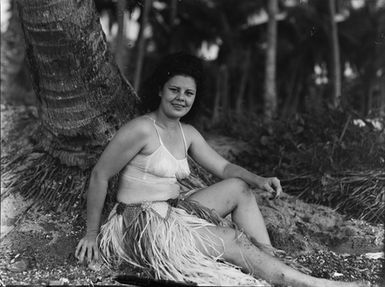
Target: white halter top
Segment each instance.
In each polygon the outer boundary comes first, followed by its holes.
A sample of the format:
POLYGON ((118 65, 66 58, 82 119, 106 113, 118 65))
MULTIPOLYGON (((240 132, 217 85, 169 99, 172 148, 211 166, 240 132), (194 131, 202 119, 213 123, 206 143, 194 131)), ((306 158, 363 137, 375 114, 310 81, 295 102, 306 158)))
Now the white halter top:
POLYGON ((164 144, 160 136, 155 120, 148 116, 152 121, 155 129, 158 136, 159 146, 154 152, 149 155, 137 154, 127 165, 121 174, 125 179, 139 181, 149 183, 167 183, 176 182, 176 179, 181 179, 189 176, 190 172, 187 159, 187 145, 182 126, 179 122, 184 144, 185 156, 183 159, 176 159, 164 144))

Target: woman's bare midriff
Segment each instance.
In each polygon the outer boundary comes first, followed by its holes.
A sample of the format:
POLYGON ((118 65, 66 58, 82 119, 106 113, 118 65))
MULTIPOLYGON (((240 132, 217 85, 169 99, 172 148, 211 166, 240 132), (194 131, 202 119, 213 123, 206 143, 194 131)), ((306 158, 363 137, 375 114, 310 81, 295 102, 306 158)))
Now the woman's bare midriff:
POLYGON ((175 182, 168 181, 155 183, 149 182, 131 180, 127 180, 125 177, 121 177, 118 191, 117 196, 117 200, 124 203, 128 204, 144 202, 153 201, 166 201, 169 199, 173 199, 179 197, 179 189, 175 182))

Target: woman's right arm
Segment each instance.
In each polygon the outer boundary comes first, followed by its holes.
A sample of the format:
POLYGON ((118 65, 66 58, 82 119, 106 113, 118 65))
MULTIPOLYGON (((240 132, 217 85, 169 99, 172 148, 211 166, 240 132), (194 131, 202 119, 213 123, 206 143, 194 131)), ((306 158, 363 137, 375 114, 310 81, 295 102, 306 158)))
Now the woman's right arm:
POLYGON ((79 242, 76 249, 75 255, 82 263, 86 258, 89 263, 93 260, 97 260, 99 256, 96 238, 99 231, 101 215, 107 191, 108 181, 113 175, 117 173, 138 153, 144 148, 149 132, 143 119, 135 119, 124 126, 119 130, 103 152, 100 158, 91 173, 87 195, 87 229, 86 234, 79 242))

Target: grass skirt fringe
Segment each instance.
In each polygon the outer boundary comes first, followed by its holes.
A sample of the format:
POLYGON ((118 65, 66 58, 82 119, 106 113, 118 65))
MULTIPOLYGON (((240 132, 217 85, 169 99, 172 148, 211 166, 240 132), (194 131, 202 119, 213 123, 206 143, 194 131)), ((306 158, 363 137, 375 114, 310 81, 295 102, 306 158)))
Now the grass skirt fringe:
POLYGON ((128 205, 121 203, 116 204, 110 214, 107 222, 101 227, 100 240, 100 249, 106 262, 112 267, 117 267, 123 263, 128 263, 141 269, 149 276, 155 279, 171 280, 185 282, 192 282, 199 285, 232 286, 270 286, 265 281, 259 280, 250 275, 244 273, 236 266, 222 260, 213 239, 215 235, 207 229, 203 233, 201 229, 211 226, 226 226, 231 224, 193 201, 185 200, 180 200, 177 207, 173 206, 176 202, 149 202, 128 205), (197 246, 203 246, 208 250, 214 250, 218 256, 211 255, 207 252, 203 253, 197 246))

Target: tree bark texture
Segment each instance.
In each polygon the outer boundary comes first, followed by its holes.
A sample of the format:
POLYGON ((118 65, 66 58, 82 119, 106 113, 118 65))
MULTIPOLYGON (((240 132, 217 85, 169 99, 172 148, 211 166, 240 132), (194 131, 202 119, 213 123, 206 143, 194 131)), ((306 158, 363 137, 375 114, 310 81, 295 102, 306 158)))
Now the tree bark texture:
POLYGON ((152 4, 152 0, 144 0, 144 6, 142 10, 141 24, 137 41, 136 50, 137 59, 135 68, 135 72, 134 85, 135 90, 138 90, 140 86, 143 63, 145 51, 145 41, 144 32, 148 22, 148 17, 152 4))
POLYGON ((329 8, 330 29, 330 43, 332 58, 331 80, 333 93, 332 96, 332 104, 333 108, 339 107, 341 99, 341 72, 340 55, 339 50, 338 31, 337 24, 335 20, 335 0, 329 0, 328 4, 329 8))
POLYGON ((278 0, 269 0, 267 3, 267 12, 269 17, 267 31, 267 45, 266 56, 265 77, 264 108, 264 117, 267 122, 271 121, 277 112, 277 106, 276 83, 276 61, 277 39, 277 24, 276 17, 278 9, 278 0))
POLYGON ((136 113, 135 107, 138 99, 132 87, 121 74, 110 53, 92 0, 18 0, 18 7, 26 44, 26 50, 33 82, 33 86, 38 100, 39 117, 41 122, 39 131, 36 136, 40 149, 57 158, 65 165, 87 168, 94 164, 103 149, 119 127, 136 113))

